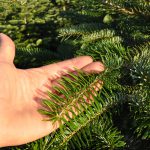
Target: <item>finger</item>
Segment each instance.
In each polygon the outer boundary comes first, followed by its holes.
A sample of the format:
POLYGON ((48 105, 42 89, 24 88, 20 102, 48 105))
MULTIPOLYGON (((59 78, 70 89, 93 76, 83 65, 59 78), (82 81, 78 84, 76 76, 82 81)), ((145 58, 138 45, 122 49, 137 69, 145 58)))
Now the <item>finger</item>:
MULTIPOLYGON (((104 65, 100 62, 93 62, 89 64, 82 68, 80 69, 85 73, 89 73, 87 74, 94 73, 99 73, 103 71, 104 71, 104 65)), ((61 94, 54 88, 57 87, 64 89, 62 88, 64 88, 62 84, 60 83, 61 79, 61 77, 59 77, 53 80, 50 79, 51 87, 47 86, 49 85, 45 86, 45 90, 43 91, 47 91, 58 94, 59 95, 61 94)), ((68 74, 65 75, 65 76, 73 80, 75 79, 68 74)), ((79 74, 77 73, 79 72, 75 71, 71 73, 75 74, 76 76, 79 74)), ((45 95, 47 95, 47 92, 45 92, 45 95)))
POLYGON ((75 67, 76 69, 80 69, 93 62, 92 58, 89 56, 81 56, 79 57, 67 60, 53 64, 41 67, 41 69, 43 69, 46 74, 53 80, 62 76, 62 75, 66 75, 68 72, 72 72, 75 71, 75 67))
MULTIPOLYGON (((105 67, 104 66, 101 62, 93 62, 89 64, 82 68, 80 69, 85 73, 90 73, 88 74, 93 73, 99 73, 103 71, 104 71, 105 67)), ((58 78, 54 80, 52 80, 51 84, 52 82, 52 86, 55 86, 62 87, 59 83, 61 79, 61 77, 58 78)), ((79 72, 76 71, 72 72, 73 74, 77 75, 78 73, 79 72)), ((72 77, 68 74, 64 75, 72 79, 72 77)))
POLYGON ((104 65, 100 62, 94 62, 92 63, 91 63, 87 65, 81 69, 84 73, 90 73, 88 74, 95 73, 99 73, 104 71, 105 69, 104 65))
POLYGON ((89 91, 88 89, 84 96, 85 101, 90 104, 91 104, 94 99, 94 97, 96 97, 98 93, 97 93, 101 88, 102 90, 103 82, 104 81, 98 80, 97 81, 93 86, 92 85, 90 89, 89 87, 89 91))
POLYGON ((0 33, 0 62, 2 62, 13 63, 13 62, 15 55, 15 45, 13 41, 6 35, 2 33, 0 33))

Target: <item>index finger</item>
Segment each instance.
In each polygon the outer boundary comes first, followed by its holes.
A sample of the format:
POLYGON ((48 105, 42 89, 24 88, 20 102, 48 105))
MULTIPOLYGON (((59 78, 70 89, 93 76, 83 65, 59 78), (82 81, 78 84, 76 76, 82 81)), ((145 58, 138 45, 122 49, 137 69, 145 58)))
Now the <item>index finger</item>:
POLYGON ((93 62, 93 59, 89 56, 81 56, 79 57, 78 57, 71 59, 56 63, 41 67, 47 75, 53 77, 53 79, 55 79, 62 76, 62 75, 66 75, 68 73, 66 72, 71 72, 75 71, 75 67, 76 69, 80 69, 84 67, 93 62))

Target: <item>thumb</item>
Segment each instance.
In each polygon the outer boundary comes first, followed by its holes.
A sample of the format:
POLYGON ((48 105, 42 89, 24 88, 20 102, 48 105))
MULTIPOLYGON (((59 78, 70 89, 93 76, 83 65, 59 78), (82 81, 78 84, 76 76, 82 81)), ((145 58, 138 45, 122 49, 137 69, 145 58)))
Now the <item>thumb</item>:
POLYGON ((13 62, 15 55, 15 45, 13 41, 6 35, 2 33, 0 33, 0 62, 2 62, 13 63, 13 62))

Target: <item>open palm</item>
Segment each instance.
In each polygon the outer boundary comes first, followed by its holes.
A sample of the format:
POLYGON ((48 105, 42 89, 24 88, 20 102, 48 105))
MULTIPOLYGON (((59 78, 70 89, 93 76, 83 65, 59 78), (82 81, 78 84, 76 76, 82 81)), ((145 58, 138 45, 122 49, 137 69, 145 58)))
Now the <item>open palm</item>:
POLYGON ((37 110, 42 107, 41 102, 42 98, 47 98, 46 91, 54 92, 52 88, 62 76, 67 74, 67 72, 75 72, 74 68, 77 68, 89 73, 94 72, 100 72, 104 70, 103 65, 99 62, 93 62, 92 58, 88 56, 83 56, 57 63, 52 64, 38 68, 26 69, 27 70, 18 69, 14 66, 13 62, 15 55, 15 47, 13 41, 7 36, 3 34, 0 34, 1 39, 0 56, 0 104, 1 102, 0 109, 0 146, 7 146, 18 145, 33 141, 42 137, 50 133, 58 128, 60 124, 53 124, 50 122, 42 121, 44 116, 41 115, 37 110))

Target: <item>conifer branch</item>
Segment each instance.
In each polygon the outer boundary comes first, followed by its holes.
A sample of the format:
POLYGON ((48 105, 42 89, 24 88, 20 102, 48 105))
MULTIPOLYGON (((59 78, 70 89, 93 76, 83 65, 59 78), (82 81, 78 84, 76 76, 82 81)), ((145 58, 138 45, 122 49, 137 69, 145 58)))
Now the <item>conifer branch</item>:
POLYGON ((104 0, 103 3, 108 5, 115 10, 117 10, 123 13, 131 15, 134 15, 135 13, 133 9, 129 9, 129 10, 125 8, 120 7, 122 6, 116 5, 112 2, 109 0, 104 0))

